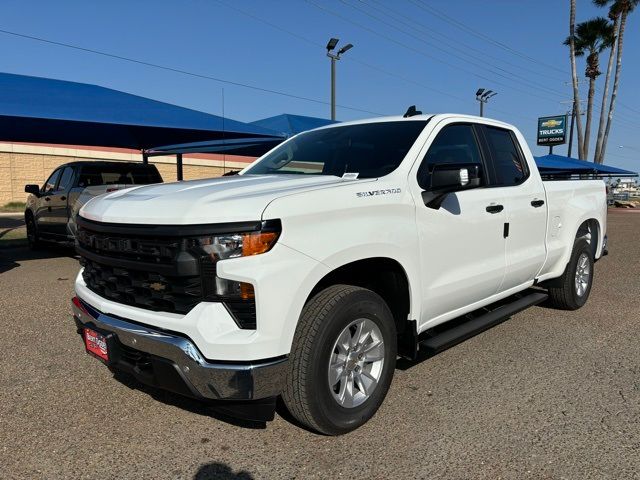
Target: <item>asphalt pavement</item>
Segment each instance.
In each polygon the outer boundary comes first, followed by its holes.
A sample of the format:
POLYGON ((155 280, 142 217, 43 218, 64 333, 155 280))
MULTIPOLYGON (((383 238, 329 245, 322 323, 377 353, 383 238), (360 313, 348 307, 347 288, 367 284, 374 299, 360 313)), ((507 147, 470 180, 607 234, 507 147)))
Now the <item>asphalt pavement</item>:
POLYGON ((265 426, 235 422, 216 415, 201 404, 167 393, 154 391, 126 379, 116 380, 100 362, 86 355, 70 315, 70 300, 78 263, 69 250, 54 249, 34 254, 24 249, 0 250, 0 479, 133 478, 165 479, 387 478, 508 479, 640 479, 640 215, 615 211, 609 214, 610 255, 596 264, 594 288, 587 306, 576 312, 557 311, 543 306, 534 307, 485 332, 438 355, 396 371, 392 387, 379 413, 361 429, 341 437, 324 437, 297 427, 283 412, 265 426))

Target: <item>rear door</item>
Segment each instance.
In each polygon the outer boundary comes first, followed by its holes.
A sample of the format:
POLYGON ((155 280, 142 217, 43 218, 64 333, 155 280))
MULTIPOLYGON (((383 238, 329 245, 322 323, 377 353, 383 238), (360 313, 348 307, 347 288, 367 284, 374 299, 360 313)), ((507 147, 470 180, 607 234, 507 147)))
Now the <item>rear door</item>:
POLYGON ((477 126, 470 123, 448 123, 444 121, 435 128, 419 167, 414 169, 409 181, 416 204, 416 220, 420 245, 420 261, 422 292, 422 307, 421 330, 459 314, 461 309, 475 309, 497 293, 503 279, 505 268, 505 245, 503 234, 505 219, 501 189, 489 188, 491 182, 479 144, 477 126), (429 180, 423 181, 425 169, 429 173, 436 163, 477 163, 481 165, 482 177, 482 187, 448 194, 440 208, 435 209, 425 206, 421 196, 423 190, 428 189, 429 180))
POLYGON ((545 261, 546 247, 545 241, 547 216, 546 198, 543 184, 531 157, 528 162, 514 132, 507 129, 485 125, 481 127, 483 134, 483 142, 494 173, 491 188, 503 196, 507 225, 505 229, 506 243, 506 268, 504 281, 499 291, 505 291, 531 282, 545 261))

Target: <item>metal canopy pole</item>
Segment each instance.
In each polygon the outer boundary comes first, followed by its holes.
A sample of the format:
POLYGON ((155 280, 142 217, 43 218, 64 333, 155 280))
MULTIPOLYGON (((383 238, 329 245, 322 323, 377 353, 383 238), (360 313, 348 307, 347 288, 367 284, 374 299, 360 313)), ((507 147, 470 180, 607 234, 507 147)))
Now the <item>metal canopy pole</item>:
POLYGON ((147 151, 143 150, 142 151, 142 161, 144 165, 148 164, 149 155, 148 155, 147 151))
POLYGON ((182 181, 183 179, 183 154, 181 153, 177 153, 176 156, 176 163, 177 171, 176 169, 177 175, 177 181, 182 181))

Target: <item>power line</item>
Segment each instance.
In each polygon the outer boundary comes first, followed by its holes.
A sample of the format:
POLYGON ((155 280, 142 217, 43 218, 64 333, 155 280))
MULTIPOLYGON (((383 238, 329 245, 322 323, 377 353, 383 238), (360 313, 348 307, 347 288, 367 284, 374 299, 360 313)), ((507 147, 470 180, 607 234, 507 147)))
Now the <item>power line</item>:
MULTIPOLYGON (((0 33, 53 45, 85 52, 149 67, 186 75, 198 78, 205 79, 253 90, 315 103, 329 106, 329 102, 317 99, 261 87, 202 74, 196 73, 173 67, 162 65, 111 53, 56 41, 48 39, 6 30, 0 28, 0 33)), ((341 108, 380 116, 385 115, 381 113, 344 105, 336 105, 341 108)))
POLYGON ((461 30, 495 45, 512 54, 525 59, 531 62, 559 72, 567 75, 566 71, 562 70, 557 67, 534 58, 507 45, 483 33, 478 31, 429 5, 425 4, 423 0, 407 0, 420 8, 461 30))
MULTIPOLYGON (((379 66, 360 60, 357 56, 351 55, 342 59, 350 62, 358 64, 387 75, 413 84, 432 91, 439 94, 467 103, 467 99, 446 92, 416 81, 411 78, 403 76, 379 66)), ((269 21, 261 17, 239 8, 234 5, 230 5, 219 0, 215 0, 226 7, 287 34, 304 41, 312 46, 324 49, 325 45, 314 41, 290 30, 286 29, 279 25, 269 21)))
MULTIPOLYGON (((473 46, 460 40, 460 38, 455 38, 433 29, 433 27, 418 21, 410 16, 401 14, 386 6, 378 0, 368 0, 378 5, 378 10, 382 12, 382 8, 386 11, 385 15, 394 15, 405 19, 408 21, 421 26, 424 34, 434 38, 435 35, 442 38, 448 42, 453 42, 464 47, 464 48, 499 62, 522 70, 534 75, 537 75, 544 78, 551 78, 556 81, 561 82, 565 80, 556 76, 551 77, 549 74, 541 72, 540 69, 529 68, 522 65, 518 65, 501 58, 488 54, 487 51, 473 46)), ((365 3, 365 0, 358 0, 362 3, 365 3)))
POLYGON ((455 69, 457 69, 474 76, 493 83, 494 84, 503 86, 512 90, 550 102, 554 102, 554 100, 530 92, 504 83, 480 74, 474 71, 464 68, 441 59, 430 54, 382 33, 375 29, 354 21, 349 18, 318 4, 311 0, 304 0, 315 7, 367 31, 383 38, 402 47, 455 69))
MULTIPOLYGON (((345 56, 345 60, 361 65, 367 68, 425 89, 448 97, 459 101, 469 105, 469 99, 458 96, 445 91, 440 90, 410 78, 388 70, 376 65, 360 60, 355 55, 345 56)), ((324 45, 314 41, 309 38, 287 29, 260 16, 239 8, 234 5, 230 5, 220 0, 216 1, 226 7, 237 12, 269 26, 277 30, 299 39, 315 47, 324 48, 324 45)), ((492 111, 528 120, 535 120, 535 117, 527 117, 498 109, 492 108, 492 111)))
MULTIPOLYGON (((459 55, 449 53, 449 55, 459 59, 468 64, 484 69, 509 81, 516 81, 523 85, 527 85, 538 90, 545 90, 550 93, 560 96, 564 96, 564 92, 555 91, 542 84, 532 81, 525 77, 496 65, 488 62, 481 63, 476 61, 476 57, 453 45, 448 45, 443 47, 441 43, 435 44, 417 35, 412 34, 386 21, 386 20, 376 16, 365 10, 350 4, 345 0, 339 0, 340 2, 353 8, 383 24, 399 31, 404 34, 436 48, 445 51, 448 49, 456 51, 468 58, 463 58, 459 55), (505 73, 507 75, 494 71, 493 68, 505 73), (518 80, 514 80, 506 75, 514 76, 518 80), (489 69, 486 65, 493 67, 489 69)), ((411 28, 416 29, 406 22, 401 22, 411 28)), ((428 33, 423 33, 423 35, 432 36, 428 33)))

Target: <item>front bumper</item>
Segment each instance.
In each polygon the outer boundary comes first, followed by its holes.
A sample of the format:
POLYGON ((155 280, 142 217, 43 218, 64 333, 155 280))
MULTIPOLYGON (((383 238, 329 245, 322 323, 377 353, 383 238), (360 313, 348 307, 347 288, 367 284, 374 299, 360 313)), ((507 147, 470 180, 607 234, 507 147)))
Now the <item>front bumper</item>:
POLYGON ((72 303, 73 315, 80 334, 84 325, 107 334, 113 334, 110 347, 114 351, 109 366, 114 369, 128 372, 144 383, 198 399, 215 400, 232 400, 243 401, 273 398, 281 393, 288 363, 287 357, 261 361, 239 362, 216 362, 205 359, 193 342, 186 337, 135 323, 100 312, 75 296, 72 303))

